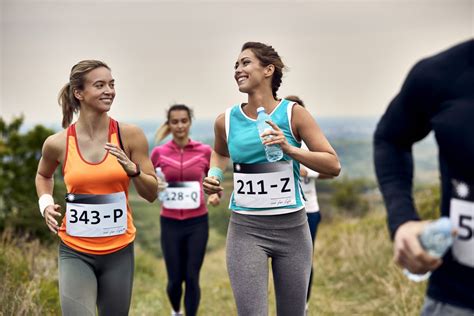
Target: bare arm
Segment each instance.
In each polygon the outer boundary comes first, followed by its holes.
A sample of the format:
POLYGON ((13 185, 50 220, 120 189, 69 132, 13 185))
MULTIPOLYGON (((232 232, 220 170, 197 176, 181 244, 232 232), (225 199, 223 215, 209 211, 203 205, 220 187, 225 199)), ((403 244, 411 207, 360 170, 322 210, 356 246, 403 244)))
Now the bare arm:
MULTIPOLYGON (((310 169, 303 165, 300 165, 300 175, 303 177, 319 179, 330 179, 334 178, 334 176, 320 173, 311 169, 310 169)), ((309 150, 307 146, 303 141, 302 144, 301 148, 307 150, 309 150)))
POLYGON ((125 150, 129 154, 127 155, 119 147, 109 143, 105 147, 112 155, 116 156, 118 161, 122 166, 127 174, 132 175, 137 172, 137 164, 141 170, 140 175, 131 178, 139 195, 152 203, 157 197, 158 184, 154 169, 148 154, 148 144, 145 136, 142 130, 135 126, 121 123, 122 139, 125 150))
MULTIPOLYGON (((220 169, 224 172, 228 163, 230 158, 227 145, 225 129, 225 114, 220 114, 216 119, 214 128, 215 134, 215 138, 214 149, 212 152, 210 162, 210 167, 216 167, 220 169)), ((203 187, 204 191, 208 194, 212 194, 217 193, 222 191, 223 189, 220 183, 215 176, 204 178, 203 183, 203 187)))
POLYGON ((263 136, 272 134, 274 138, 265 140, 264 144, 270 145, 275 144, 279 144, 285 153, 302 164, 317 172, 331 176, 338 176, 340 172, 341 167, 336 153, 328 141, 311 115, 306 109, 299 105, 295 105, 293 109, 291 126, 295 132, 295 137, 300 138, 307 144, 309 150, 298 148, 289 144, 280 128, 274 122, 268 122, 275 131, 266 131, 263 136))
MULTIPOLYGON (((40 197, 45 194, 53 195, 54 183, 54 173, 57 167, 65 149, 65 135, 63 131, 47 138, 43 145, 42 152, 42 156, 39 162, 35 182, 36 189, 38 197, 40 197)), ((59 229, 58 223, 56 219, 61 216, 60 209, 60 205, 56 204, 51 204, 46 207, 43 213, 46 224, 51 231, 56 234, 59 229)))

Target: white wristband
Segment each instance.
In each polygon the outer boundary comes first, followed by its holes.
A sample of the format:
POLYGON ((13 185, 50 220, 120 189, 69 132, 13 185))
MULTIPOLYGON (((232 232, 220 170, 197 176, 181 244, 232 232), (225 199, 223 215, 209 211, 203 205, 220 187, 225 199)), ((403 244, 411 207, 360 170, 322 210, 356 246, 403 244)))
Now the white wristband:
POLYGON ((54 201, 53 197, 49 194, 44 194, 39 198, 38 205, 39 203, 39 208, 42 216, 44 217, 44 212, 47 206, 48 207, 50 205, 54 205, 54 201))

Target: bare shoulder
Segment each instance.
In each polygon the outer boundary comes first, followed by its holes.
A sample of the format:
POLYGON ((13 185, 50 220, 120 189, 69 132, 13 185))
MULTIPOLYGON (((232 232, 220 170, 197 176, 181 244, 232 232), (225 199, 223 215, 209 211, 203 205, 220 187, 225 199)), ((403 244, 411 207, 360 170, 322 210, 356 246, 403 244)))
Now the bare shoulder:
POLYGON ((122 137, 126 137, 127 140, 134 137, 143 137, 145 136, 143 130, 139 127, 135 125, 121 122, 119 124, 120 132, 122 136, 122 137))
POLYGON ((292 115, 295 119, 299 119, 309 117, 311 117, 311 115, 308 110, 304 107, 297 103, 295 103, 292 109, 292 115))
POLYGON ((314 130, 313 131, 317 129, 315 120, 307 109, 299 104, 296 103, 292 108, 292 112, 291 125, 297 140, 302 140, 302 129, 314 130))
POLYGON ((43 145, 42 154, 44 158, 57 161, 61 161, 64 154, 66 150, 67 138, 67 130, 63 130, 61 131, 49 136, 45 141, 43 145))
POLYGON ((135 153, 140 152, 144 152, 148 153, 148 142, 144 133, 142 129, 136 125, 124 123, 119 123, 120 133, 123 145, 126 152, 130 157, 135 153))

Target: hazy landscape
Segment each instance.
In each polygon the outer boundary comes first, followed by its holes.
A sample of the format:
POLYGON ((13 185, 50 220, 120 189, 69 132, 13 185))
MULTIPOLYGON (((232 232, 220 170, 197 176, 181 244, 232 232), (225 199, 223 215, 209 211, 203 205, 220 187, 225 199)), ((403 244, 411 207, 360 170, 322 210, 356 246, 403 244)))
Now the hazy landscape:
MULTIPOLYGON (((321 118, 318 122, 338 153, 343 167, 343 174, 337 179, 316 182, 323 220, 319 228, 314 257, 315 273, 309 315, 417 315, 423 300, 425 283, 417 284, 408 281, 392 260, 392 247, 386 226, 384 207, 375 182, 372 159, 372 135, 377 119, 321 118)), ((33 181, 42 140, 51 132, 40 126, 22 126, 20 134, 14 133, 18 123, 6 127, 0 154, 11 159, 2 160, 3 168, 19 174, 12 178, 25 180, 11 182, 3 172, 0 184, 4 190, 19 185, 26 193, 18 197, 2 192, 1 202, 0 231, 0 315, 60 315, 57 275, 57 239, 48 232, 37 209, 33 181), (14 202, 9 208, 5 202, 14 202), (29 149, 25 152, 22 143, 29 149)), ((168 315, 170 307, 166 294, 166 274, 160 246, 159 202, 150 204, 138 197, 132 187, 130 197, 137 229, 134 286, 130 315, 168 315)), ((232 174, 225 173, 225 194, 221 205, 210 208, 210 236, 206 258, 201 275, 202 295, 200 315, 237 315, 225 263, 225 240, 229 215, 227 207, 232 185, 232 174)), ((430 137, 415 147, 416 173, 415 200, 424 219, 436 217, 439 198, 436 171, 437 160, 434 140, 430 137)), ((191 138, 212 144, 213 121, 194 121, 191 138)), ((158 124, 150 121, 134 122, 141 127, 151 142, 158 124)), ((59 201, 65 192, 60 173, 57 173, 55 195, 59 201)), ((269 315, 275 315, 273 287, 269 284, 269 315)))

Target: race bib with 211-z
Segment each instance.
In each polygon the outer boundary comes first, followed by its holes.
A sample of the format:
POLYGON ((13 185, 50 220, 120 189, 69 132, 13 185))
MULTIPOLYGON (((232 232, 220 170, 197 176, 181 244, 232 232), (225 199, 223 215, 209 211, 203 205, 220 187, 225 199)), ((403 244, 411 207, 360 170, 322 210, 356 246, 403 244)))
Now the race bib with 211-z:
POLYGON ((257 208, 273 208, 296 205, 296 197, 293 170, 293 164, 291 160, 289 161, 282 161, 269 163, 255 164, 246 164, 234 163, 234 187, 233 196, 235 204, 240 207, 257 208))

